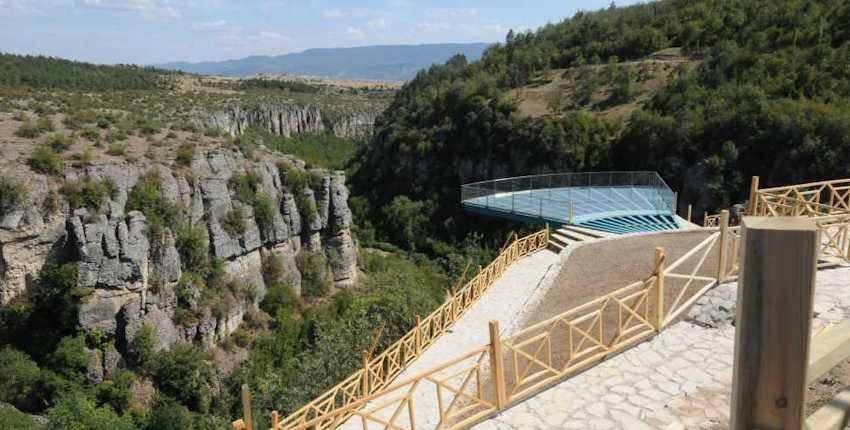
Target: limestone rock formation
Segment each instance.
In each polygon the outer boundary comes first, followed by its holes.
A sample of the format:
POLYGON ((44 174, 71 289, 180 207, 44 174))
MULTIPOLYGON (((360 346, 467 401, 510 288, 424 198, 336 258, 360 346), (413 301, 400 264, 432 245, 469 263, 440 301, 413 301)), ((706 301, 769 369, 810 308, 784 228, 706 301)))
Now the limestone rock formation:
POLYGON ((58 248, 77 266, 77 285, 91 292, 81 305, 77 320, 82 329, 100 333, 107 342, 102 349, 91 351, 86 378, 93 383, 113 375, 123 354, 145 325, 156 334, 157 348, 169 348, 184 341, 212 345, 238 328, 245 315, 256 310, 266 291, 261 269, 263 258, 278 258, 284 269, 284 280, 299 294, 301 277, 294 259, 302 249, 326 253, 334 279, 342 284, 356 280, 356 246, 350 234, 351 213, 347 205, 348 193, 343 172, 312 172, 323 176, 317 189, 292 190, 277 166, 283 160, 303 172, 305 163, 289 156, 270 156, 258 161, 245 159, 238 150, 198 151, 190 164, 191 175, 179 175, 167 165, 148 162, 99 162, 66 172, 66 181, 109 179, 117 188, 100 208, 70 210, 60 195, 60 209, 49 212, 41 205, 48 193, 47 178, 37 175, 26 184, 30 202, 0 220, 0 298, 4 304, 37 284, 38 273, 49 253, 58 248), (190 268, 184 266, 178 246, 179 226, 165 226, 156 240, 149 239, 151 225, 142 212, 126 208, 128 196, 139 179, 150 171, 158 172, 161 195, 181 208, 185 223, 201 227, 208 240, 211 256, 219 260, 232 283, 212 295, 221 300, 215 308, 191 280, 190 268), (250 172, 260 178, 255 191, 271 198, 274 209, 271 224, 261 228, 255 220, 252 203, 239 200, 230 178, 250 172), (225 219, 234 210, 242 212, 244 228, 237 232, 225 227, 225 219))
POLYGON ((252 106, 232 106, 213 112, 195 112, 194 121, 201 129, 215 129, 232 136, 242 135, 250 126, 265 130, 274 135, 289 137, 295 135, 316 134, 331 130, 339 138, 351 138, 371 132, 378 113, 377 111, 337 112, 330 113, 316 106, 298 106, 294 105, 284 106, 256 105, 252 106))

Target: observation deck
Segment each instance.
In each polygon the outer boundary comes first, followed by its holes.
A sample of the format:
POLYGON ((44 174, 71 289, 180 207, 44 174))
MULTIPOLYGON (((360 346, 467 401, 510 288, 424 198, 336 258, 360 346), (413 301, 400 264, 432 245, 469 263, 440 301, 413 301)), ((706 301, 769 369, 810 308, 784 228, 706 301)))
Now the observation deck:
POLYGON ((464 209, 470 212, 534 224, 550 223, 556 225, 566 224, 618 234, 671 230, 681 228, 673 212, 674 194, 657 172, 592 172, 544 174, 491 180, 461 185, 461 198, 464 209))

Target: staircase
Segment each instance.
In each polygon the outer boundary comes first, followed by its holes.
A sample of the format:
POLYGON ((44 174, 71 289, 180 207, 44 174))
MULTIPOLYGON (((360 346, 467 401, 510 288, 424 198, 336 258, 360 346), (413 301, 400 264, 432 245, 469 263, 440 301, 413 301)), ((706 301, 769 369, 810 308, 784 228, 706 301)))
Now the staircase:
POLYGON ((551 233, 548 246, 551 251, 558 253, 568 246, 576 243, 593 241, 604 238, 612 237, 616 235, 610 233, 569 225, 563 225, 551 233))

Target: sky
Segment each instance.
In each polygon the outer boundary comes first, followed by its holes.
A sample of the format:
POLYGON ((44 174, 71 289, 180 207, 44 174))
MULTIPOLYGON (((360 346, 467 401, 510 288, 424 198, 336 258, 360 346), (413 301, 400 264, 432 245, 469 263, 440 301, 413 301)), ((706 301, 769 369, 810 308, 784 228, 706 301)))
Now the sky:
MULTIPOLYGON (((508 30, 535 29, 549 22, 557 22, 581 10, 596 10, 610 5, 610 0, 363 0, 357 1, 325 0, 0 0, 0 52, 46 55, 98 63, 154 64, 175 61, 213 61, 246 57, 252 55, 279 55, 308 49, 386 44, 409 44, 502 41, 508 30)), ((637 1, 621 0, 616 5, 626 5, 637 1)))

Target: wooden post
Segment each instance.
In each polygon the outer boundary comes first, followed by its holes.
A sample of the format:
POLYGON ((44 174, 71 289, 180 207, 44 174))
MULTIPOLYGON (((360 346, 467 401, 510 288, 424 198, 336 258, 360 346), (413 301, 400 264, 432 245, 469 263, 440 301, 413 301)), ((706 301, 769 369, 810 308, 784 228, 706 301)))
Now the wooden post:
POLYGON ((572 201, 569 201, 568 204, 568 219, 570 224, 574 224, 573 209, 573 205, 572 201))
POLYGON ((504 368, 503 358, 500 339, 499 324, 497 320, 491 320, 489 323, 490 345, 491 374, 493 383, 494 397, 497 409, 502 410, 505 406, 507 402, 506 396, 504 368))
POLYGON ((688 204, 687 209, 687 221, 690 222, 691 222, 692 212, 692 204, 688 204))
POLYGON ((757 203, 758 192, 759 182, 759 176, 752 176, 749 196, 748 209, 747 214, 752 216, 756 215, 757 203))
POLYGON ((726 269, 727 265, 727 254, 726 250, 727 246, 729 229, 728 231, 729 211, 724 209, 720 211, 720 216, 718 221, 719 231, 719 238, 718 265, 716 279, 717 277, 717 283, 722 283, 725 279, 727 271, 726 269))
POLYGON ((706 211, 704 211, 703 227, 707 227, 708 219, 708 212, 706 211))
POLYGON ((362 363, 363 375, 361 381, 361 389, 363 397, 369 396, 369 359, 368 352, 364 350, 361 355, 362 363))
POLYGON ((673 214, 676 215, 678 214, 678 192, 674 192, 673 195, 673 214))
POLYGON ((414 315, 415 323, 415 349, 417 356, 421 354, 422 350, 422 341, 420 323, 421 323, 421 319, 419 315, 414 315))
POLYGON ((244 425, 247 430, 253 430, 252 424, 251 407, 251 401, 250 392, 249 388, 247 384, 242 384, 241 389, 241 395, 243 411, 243 421, 244 425))
POLYGON ((664 279, 664 251, 663 247, 657 247, 655 250, 655 269, 654 273, 656 278, 655 300, 656 328, 659 332, 663 328, 664 316, 664 290, 663 285, 664 279))
POLYGON ((279 414, 277 410, 273 410, 271 414, 271 423, 272 427, 270 427, 274 430, 278 430, 279 426, 279 414))
POLYGON ((776 218, 758 217, 744 217, 742 225, 744 245, 741 261, 742 270, 737 291, 736 328, 731 416, 731 429, 740 430, 757 428, 804 429, 804 412, 807 374, 818 248, 821 237, 816 226, 808 219, 785 217, 776 218))

